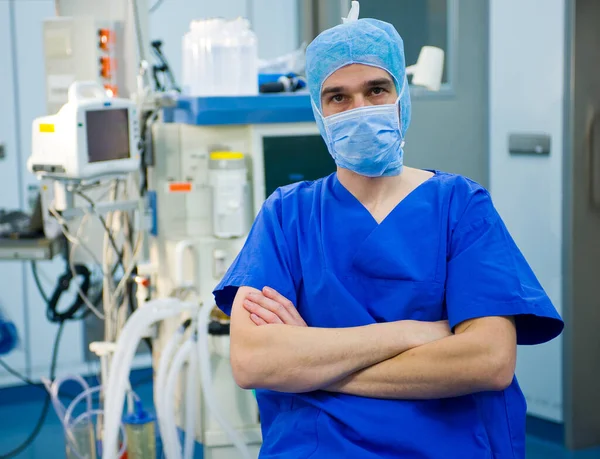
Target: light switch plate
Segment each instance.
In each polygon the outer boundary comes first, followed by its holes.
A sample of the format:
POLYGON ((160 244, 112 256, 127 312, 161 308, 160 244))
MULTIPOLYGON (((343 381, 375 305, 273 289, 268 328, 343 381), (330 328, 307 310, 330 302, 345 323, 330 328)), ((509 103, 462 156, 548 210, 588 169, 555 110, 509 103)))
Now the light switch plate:
POLYGON ((510 154, 517 155, 550 155, 551 140, 551 136, 548 134, 515 133, 514 133, 510 133, 508 141, 509 149, 510 154))

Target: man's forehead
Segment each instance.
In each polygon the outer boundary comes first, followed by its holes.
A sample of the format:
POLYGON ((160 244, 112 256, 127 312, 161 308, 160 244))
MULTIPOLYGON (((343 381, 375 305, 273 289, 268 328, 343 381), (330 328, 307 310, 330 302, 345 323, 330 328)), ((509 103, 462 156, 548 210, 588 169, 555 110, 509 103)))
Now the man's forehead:
POLYGON ((337 85, 340 83, 350 82, 362 80, 368 80, 378 78, 386 78, 393 82, 391 74, 386 70, 379 67, 361 64, 351 64, 346 66, 345 66, 338 69, 334 72, 323 82, 323 86, 333 84, 337 85))

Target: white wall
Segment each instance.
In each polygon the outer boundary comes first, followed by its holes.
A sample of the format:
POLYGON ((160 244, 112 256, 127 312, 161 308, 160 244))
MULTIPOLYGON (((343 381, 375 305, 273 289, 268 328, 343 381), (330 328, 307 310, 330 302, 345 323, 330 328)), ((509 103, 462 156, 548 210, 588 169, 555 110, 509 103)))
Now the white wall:
MULTIPOLYGON (((12 11, 8 2, 0 2, 0 57, 9 64, 8 71, 0 73, 0 81, 4 89, 0 115, 0 142, 6 142, 6 159, 0 162, 0 208, 17 209, 27 205, 25 198, 28 185, 37 184, 35 177, 26 170, 26 161, 31 149, 31 125, 34 118, 46 115, 42 31, 42 20, 54 16, 54 0, 31 0, 27 2, 12 2, 12 11), (11 26, 15 32, 16 40, 12 41, 11 26)), ((53 345, 58 326, 47 321, 45 313, 45 305, 34 284, 29 263, 0 261, 0 304, 8 310, 10 316, 16 323, 20 338, 20 348, 5 359, 9 365, 35 379, 48 375, 53 345)), ((63 332, 58 359, 58 374, 88 371, 88 365, 83 362, 83 348, 82 325, 78 323, 67 323, 63 332)), ((64 272, 64 262, 58 258, 51 262, 37 263, 47 295, 53 291, 58 276, 64 272)), ((64 294, 59 306, 62 310, 73 301, 74 288, 64 294)), ((2 370, 0 374, 0 386, 19 382, 2 370)))
MULTIPOLYGON (((35 176, 27 171, 25 164, 31 150, 31 123, 34 118, 46 115, 45 90, 45 77, 43 68, 42 24, 45 18, 54 17, 54 2, 50 0, 36 0, 36 8, 31 8, 30 2, 14 2, 15 26, 17 32, 16 49, 18 76, 17 86, 19 101, 19 120, 21 128, 19 142, 22 159, 20 172, 22 187, 21 193, 25 195, 28 184, 38 184, 35 176)), ((35 286, 28 264, 26 264, 25 277, 25 302, 27 309, 30 334, 29 348, 30 370, 33 374, 47 374, 56 332, 58 325, 48 323, 45 313, 45 305, 35 286)), ((62 366, 75 365, 83 360, 83 340, 80 324, 69 324, 65 326, 58 362, 62 366)), ((64 272, 64 263, 58 258, 53 262, 38 263, 40 269, 52 280, 64 272)), ((46 292, 51 293, 56 285, 46 284, 46 292)), ((72 299, 73 295, 65 295, 65 307, 72 299)))
POLYGON ((198 0, 165 0, 161 6, 150 16, 150 34, 153 40, 161 39, 163 43, 163 49, 176 78, 180 83, 182 64, 182 37, 189 29, 189 25, 192 20, 213 17, 220 17, 231 19, 240 16, 248 18, 258 38, 259 57, 266 59, 278 56, 292 51, 299 46, 298 5, 298 0, 232 0, 220 1, 198 0))
MULTIPOLYGON (((558 310, 562 311, 562 228, 563 80, 565 57, 564 43, 565 15, 564 0, 490 0, 490 188, 495 203, 513 236, 558 310), (547 133, 551 135, 551 154, 547 157, 510 156, 508 152, 508 134, 514 132, 547 133)), ((534 347, 521 347, 518 354, 517 375, 528 402, 530 414, 557 421, 562 421, 562 338, 534 347)))
MULTIPOLYGON (((5 145, 5 158, 0 160, 0 208, 15 208, 19 206, 19 192, 17 183, 15 179, 18 168, 18 141, 16 133, 15 106, 15 88, 13 77, 12 43, 10 25, 11 18, 9 4, 5 2, 0 2, 0 60, 3 64, 3 69, 0 73, 0 136, 0 143, 5 145)), ((23 307, 23 271, 20 262, 0 262, 0 305, 15 323, 22 336, 25 334, 26 312, 23 307)), ((6 362, 20 371, 25 370, 27 365, 25 348, 21 347, 7 356, 6 362)), ((5 370, 0 370, 0 384, 4 381, 13 383, 16 379, 6 374, 5 370)))

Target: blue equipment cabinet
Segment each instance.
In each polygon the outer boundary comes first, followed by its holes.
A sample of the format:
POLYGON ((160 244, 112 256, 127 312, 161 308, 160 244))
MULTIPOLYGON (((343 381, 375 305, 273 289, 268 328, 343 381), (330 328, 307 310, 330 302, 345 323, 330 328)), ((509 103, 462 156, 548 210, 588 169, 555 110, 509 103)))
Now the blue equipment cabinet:
POLYGON ((255 96, 231 97, 183 97, 178 98, 176 107, 164 109, 163 114, 165 123, 179 123, 195 125, 229 125, 252 124, 315 122, 308 92, 303 91, 294 93, 266 94, 255 96))

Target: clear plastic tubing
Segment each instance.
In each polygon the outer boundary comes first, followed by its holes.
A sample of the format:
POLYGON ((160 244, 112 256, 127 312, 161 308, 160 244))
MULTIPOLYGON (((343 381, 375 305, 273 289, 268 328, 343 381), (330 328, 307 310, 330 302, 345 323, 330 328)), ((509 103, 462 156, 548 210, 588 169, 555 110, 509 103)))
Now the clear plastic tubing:
POLYGON ((91 393, 89 392, 89 386, 85 380, 79 375, 73 375, 69 376, 65 376, 57 378, 50 384, 46 386, 51 395, 53 404, 58 416, 64 424, 65 416, 65 410, 64 406, 59 399, 59 389, 62 384, 67 381, 74 381, 81 385, 83 390, 82 394, 87 394, 78 398, 78 402, 85 396, 87 399, 87 409, 88 411, 92 409, 92 402, 91 393))
POLYGON ((63 404, 59 400, 58 396, 54 396, 52 386, 52 382, 45 378, 40 378, 45 387, 51 399, 52 404, 59 419, 64 424, 64 415, 65 409, 63 404))
POLYGON ((185 333, 185 327, 179 326, 167 343, 162 353, 155 382, 155 387, 154 398, 160 433, 167 452, 169 451, 169 443, 166 419, 166 413, 164 408, 165 404, 165 389, 168 372, 171 361, 185 333))
POLYGON ((80 402, 85 397, 88 401, 88 407, 87 411, 91 411, 91 398, 92 394, 101 391, 103 386, 99 385, 94 387, 89 388, 82 392, 72 400, 67 409, 64 416, 63 421, 64 425, 67 426, 69 425, 72 418, 73 412, 75 408, 80 402))
POLYGON ((178 381, 179 375, 185 363, 189 359, 194 343, 191 337, 181 346, 175 355, 173 362, 169 371, 165 388, 164 411, 164 418, 166 426, 166 430, 163 434, 164 439, 166 436, 165 449, 167 453, 167 459, 182 459, 181 449, 181 445, 179 441, 175 416, 175 399, 174 395, 176 386, 178 381))
POLYGON ((196 338, 194 338, 192 349, 188 359, 186 383, 185 412, 185 436, 183 454, 183 459, 193 459, 195 450, 196 430, 196 420, 198 408, 198 363, 196 338))

